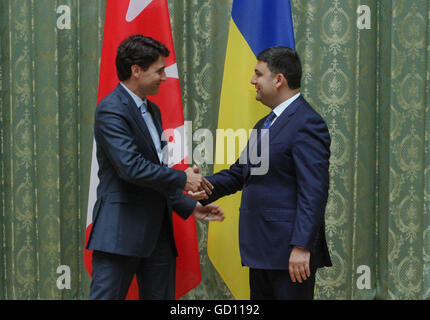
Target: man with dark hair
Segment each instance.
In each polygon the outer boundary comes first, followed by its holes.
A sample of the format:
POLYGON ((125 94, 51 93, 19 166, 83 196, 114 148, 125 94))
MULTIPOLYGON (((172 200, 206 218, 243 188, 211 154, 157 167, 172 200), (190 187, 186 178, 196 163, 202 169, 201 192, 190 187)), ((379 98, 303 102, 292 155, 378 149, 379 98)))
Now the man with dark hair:
POLYGON ((134 35, 123 41, 118 48, 116 63, 118 76, 121 81, 115 89, 100 102, 96 109, 94 132, 97 147, 98 173, 100 180, 97 190, 97 199, 93 213, 93 225, 86 249, 93 250, 92 267, 92 280, 90 290, 90 299, 125 299, 134 274, 137 278, 140 299, 174 299, 175 291, 175 277, 177 252, 173 236, 172 209, 185 219, 192 215, 198 219, 208 221, 222 221, 224 217, 222 210, 218 206, 210 205, 204 207, 196 201, 184 195, 184 190, 191 191, 203 190, 209 194, 211 186, 206 179, 189 168, 185 172, 169 168, 162 163, 168 162, 163 157, 162 151, 165 141, 161 141, 162 129, 160 109, 145 97, 157 93, 161 82, 166 81, 165 60, 170 51, 161 43, 151 38, 140 35, 134 35))
MULTIPOLYGON (((271 109, 270 114, 259 121, 254 129, 265 129, 269 132, 261 132, 256 142, 257 149, 268 148, 268 171, 261 175, 253 174, 253 160, 248 158, 246 164, 239 160, 227 170, 223 170, 207 178, 215 188, 207 200, 201 193, 189 193, 195 198, 206 204, 226 195, 242 190, 239 225, 239 241, 242 264, 251 268, 249 272, 251 299, 313 299, 316 268, 332 265, 325 238, 324 214, 328 195, 329 177, 330 135, 324 120, 308 103, 300 93, 301 65, 297 52, 287 47, 272 47, 260 53, 251 83, 256 89, 256 99, 271 109), (264 141, 268 141, 268 145, 264 146, 264 141)), ((253 148, 251 138, 245 151, 253 148)))
POLYGON ((118 47, 117 52, 116 62, 117 74, 120 81, 124 81, 130 78, 131 74, 131 65, 136 64, 144 70, 148 70, 149 66, 158 60, 160 56, 165 58, 169 56, 170 53, 167 47, 163 44, 152 38, 141 35, 133 35, 126 41, 125 41, 118 47))
POLYGON ((301 79, 302 73, 301 62, 297 52, 291 48, 278 46, 269 48, 261 52, 257 57, 258 61, 266 62, 267 65, 272 75, 280 73, 288 80, 288 85, 291 90, 295 90, 301 88, 301 79))

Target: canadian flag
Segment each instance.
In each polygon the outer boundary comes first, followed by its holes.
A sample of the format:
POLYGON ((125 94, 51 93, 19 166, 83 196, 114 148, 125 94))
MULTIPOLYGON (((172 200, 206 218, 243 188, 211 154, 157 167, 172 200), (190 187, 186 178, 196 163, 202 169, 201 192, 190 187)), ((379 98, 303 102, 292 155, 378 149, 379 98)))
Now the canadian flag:
MULTIPOLYGON (((176 169, 185 170, 188 166, 187 152, 182 145, 184 135, 184 122, 179 80, 173 43, 168 9, 166 0, 107 0, 103 42, 100 70, 98 96, 97 103, 113 90, 119 82, 116 72, 115 61, 117 48, 121 41, 134 34, 141 34, 152 37, 166 45, 170 51, 170 55, 166 59, 166 71, 167 79, 160 87, 158 94, 148 98, 160 107, 163 124, 163 128, 168 144, 169 153, 180 154, 184 156, 174 158, 175 162, 168 165, 176 169), (174 148, 182 148, 178 153, 174 148)), ((178 253, 176 272, 176 286, 175 299, 179 298, 198 285, 201 280, 200 264, 195 222, 193 216, 185 220, 173 213, 174 234, 178 253)), ((96 146, 94 141, 93 146, 86 231, 86 244, 92 225, 92 212, 96 199, 96 189, 99 181, 97 176, 98 166, 96 155, 96 146)), ((136 280, 134 277, 126 299, 138 299, 138 289, 136 280)), ((92 251, 86 249, 84 262, 88 272, 92 276, 92 251)))

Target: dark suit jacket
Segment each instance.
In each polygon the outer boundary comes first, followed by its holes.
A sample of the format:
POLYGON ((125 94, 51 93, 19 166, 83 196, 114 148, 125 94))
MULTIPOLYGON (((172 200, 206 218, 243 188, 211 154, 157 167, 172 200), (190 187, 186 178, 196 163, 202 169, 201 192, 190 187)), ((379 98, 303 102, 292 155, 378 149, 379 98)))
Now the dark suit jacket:
MULTIPOLYGON (((329 179, 330 134, 324 121, 301 95, 288 106, 270 128, 269 134, 269 169, 265 175, 250 175, 250 165, 237 162, 227 169, 206 178, 214 185, 213 193, 208 200, 200 201, 206 204, 226 195, 242 190, 239 225, 239 241, 242 264, 257 269, 288 269, 291 249, 295 245, 311 250, 311 268, 332 266, 325 238, 324 215, 328 195, 329 179)), ((264 117, 256 125, 254 129, 260 129, 265 119, 264 117)))
MULTIPOLYGON (((97 148, 97 158, 99 165, 98 175, 100 180, 97 190, 97 199, 93 212, 93 224, 87 247, 89 249, 130 256, 145 257, 149 256, 154 249, 163 220, 166 219, 172 241, 172 246, 177 254, 173 238, 172 209, 185 219, 189 216, 195 207, 196 201, 184 195, 183 191, 186 183, 186 176, 183 171, 172 169, 161 164, 151 137, 146 125, 133 99, 119 83, 115 90, 103 99, 96 108, 94 132, 97 148)), ((148 101, 148 109, 161 136, 162 129, 160 109, 154 104, 148 101)))

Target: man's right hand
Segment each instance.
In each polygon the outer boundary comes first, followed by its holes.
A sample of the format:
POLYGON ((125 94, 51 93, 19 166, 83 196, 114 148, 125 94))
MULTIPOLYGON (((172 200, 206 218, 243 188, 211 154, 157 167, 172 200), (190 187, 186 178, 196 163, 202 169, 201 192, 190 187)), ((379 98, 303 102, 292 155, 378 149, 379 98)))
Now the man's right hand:
POLYGON ((207 195, 208 195, 212 194, 211 189, 213 189, 213 187, 211 183, 199 173, 198 169, 195 165, 193 168, 189 167, 185 171, 187 178, 186 184, 184 189, 187 191, 198 192, 205 191, 207 195))
POLYGON ((192 214, 196 219, 206 221, 223 221, 225 217, 224 218, 224 213, 220 207, 218 205, 210 204, 203 206, 198 202, 197 203, 192 213, 192 214))

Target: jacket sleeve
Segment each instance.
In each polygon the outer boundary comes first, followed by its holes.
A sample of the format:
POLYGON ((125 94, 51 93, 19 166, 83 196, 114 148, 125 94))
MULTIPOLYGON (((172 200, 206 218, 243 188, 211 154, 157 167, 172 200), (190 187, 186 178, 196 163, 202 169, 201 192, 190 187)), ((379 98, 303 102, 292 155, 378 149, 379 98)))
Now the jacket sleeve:
POLYGON ((99 106, 96 115, 94 132, 96 141, 102 148, 114 168, 121 179, 139 186, 153 189, 163 193, 176 194, 177 189, 183 190, 186 183, 186 174, 182 171, 162 166, 154 163, 144 158, 138 150, 126 118, 123 114, 114 110, 113 106, 99 106))
POLYGON ((223 170, 213 175, 205 177, 214 187, 211 194, 208 199, 205 199, 198 201, 204 205, 211 203, 224 196, 235 193, 243 188, 244 180, 244 170, 246 170, 246 165, 239 163, 238 159, 229 169, 223 170))
POLYGON ((312 117, 307 120, 297 134, 293 145, 292 154, 295 166, 297 185, 297 212, 292 237, 290 241, 291 246, 299 246, 312 251, 315 238, 323 220, 328 195, 329 181, 330 138, 327 126, 320 117, 312 117))
MULTIPOLYGON (((203 204, 204 205, 215 201, 218 199, 227 195, 233 194, 240 190, 242 190, 249 170, 248 165, 241 163, 240 158, 246 155, 245 159, 249 159, 250 140, 245 148, 242 152, 241 157, 232 165, 231 165, 229 169, 223 170, 215 174, 206 177, 210 183, 214 186, 213 192, 208 199, 200 200, 198 201, 203 204)), ((261 119, 255 124, 254 129, 260 128, 265 118, 261 119)))
POLYGON ((197 203, 197 201, 193 199, 192 199, 184 194, 183 190, 178 189, 173 193, 167 195, 169 203, 173 209, 182 219, 186 219, 190 216, 194 209, 197 203))

